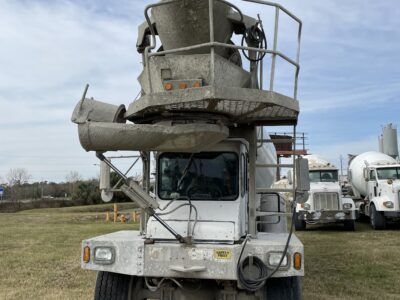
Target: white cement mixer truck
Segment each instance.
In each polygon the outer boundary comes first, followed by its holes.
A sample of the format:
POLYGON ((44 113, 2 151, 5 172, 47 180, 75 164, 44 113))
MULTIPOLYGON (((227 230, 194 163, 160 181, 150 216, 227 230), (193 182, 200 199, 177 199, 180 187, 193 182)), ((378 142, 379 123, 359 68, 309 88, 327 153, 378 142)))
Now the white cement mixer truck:
POLYGON ((307 225, 334 223, 339 223, 344 224, 344 229, 352 231, 355 229, 356 209, 354 202, 350 197, 344 197, 341 192, 341 188, 338 176, 338 169, 333 165, 324 159, 317 155, 308 155, 303 157, 308 160, 309 166, 310 190, 310 195, 307 202, 301 204, 297 204, 296 209, 296 222, 295 224, 296 230, 305 230, 307 225))
POLYGON ((350 160, 348 172, 349 181, 353 191, 356 207, 359 208, 360 216, 369 217, 370 223, 373 229, 384 229, 387 221, 393 221, 400 220, 400 163, 390 156, 383 153, 371 151, 359 155, 354 157, 350 160))
MULTIPOLYGON (((293 218, 294 211, 287 213, 280 193, 288 190, 270 188, 278 166, 272 138, 259 134, 258 128, 265 126, 292 126, 295 138, 299 112, 299 103, 297 99, 297 81, 300 68, 299 55, 302 22, 279 4, 256 0, 242 1, 243 9, 255 4, 261 13, 270 6, 275 16, 275 28, 272 38, 273 46, 268 48, 261 15, 247 16, 235 5, 227 1, 215 0, 163 0, 145 7, 145 21, 139 28, 137 51, 143 55, 143 71, 139 77, 141 96, 127 107, 111 105, 86 97, 86 91, 73 112, 72 121, 77 124, 80 142, 85 151, 94 151, 103 165, 101 188, 104 200, 109 201, 116 190, 122 192, 141 208, 140 231, 127 230, 87 239, 82 242, 82 268, 98 272, 94 299, 99 300, 125 299, 134 300, 151 299, 168 300, 239 299, 244 300, 267 299, 301 299, 300 278, 304 273, 303 244, 286 225, 286 216, 293 218), (117 168, 107 155, 107 151, 139 151, 143 164, 143 179, 141 185, 131 180, 125 171, 117 168), (298 24, 298 31, 293 38, 297 41, 297 55, 293 60, 277 50, 279 14, 286 15, 298 24), (294 67, 293 94, 284 95, 274 91, 275 65, 278 57, 294 67), (156 172, 153 197, 149 193, 151 153, 155 154, 156 172), (107 176, 111 169, 122 178, 115 187, 111 187, 107 176), (273 63, 263 64, 264 57, 273 63), (238 39, 242 44, 233 44, 238 39)), ((309 184, 307 162, 296 155, 294 142, 290 167, 294 169, 296 188, 291 190, 299 204, 307 199, 309 184)))

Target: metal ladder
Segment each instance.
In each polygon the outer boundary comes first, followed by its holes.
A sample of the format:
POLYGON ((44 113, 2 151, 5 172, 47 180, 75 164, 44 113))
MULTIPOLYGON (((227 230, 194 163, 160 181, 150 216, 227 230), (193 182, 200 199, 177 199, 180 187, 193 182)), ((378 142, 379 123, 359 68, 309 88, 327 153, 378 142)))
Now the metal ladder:
MULTIPOLYGON (((279 223, 282 217, 292 216, 292 212, 282 212, 279 193, 291 193, 294 197, 296 193, 296 159, 301 155, 307 154, 305 147, 305 140, 306 138, 304 132, 298 135, 296 129, 296 125, 293 125, 293 130, 291 134, 283 133, 284 138, 274 138, 264 139, 263 134, 263 126, 261 130, 262 134, 260 139, 257 138, 258 148, 262 147, 264 143, 283 144, 290 144, 290 150, 282 151, 286 156, 290 157, 291 163, 280 163, 279 157, 277 157, 277 164, 256 164, 256 170, 259 168, 277 168, 277 170, 284 168, 293 170, 292 181, 292 188, 283 188, 265 187, 256 189, 256 195, 271 195, 275 194, 278 195, 278 211, 263 211, 257 210, 255 215, 257 219, 256 224, 256 228, 258 228, 260 224, 275 224, 279 223), (270 222, 260 219, 263 217, 277 217, 277 222, 270 222), (302 140, 301 146, 303 146, 301 150, 297 150, 298 140, 302 140)), ((280 181, 280 178, 276 179, 280 181)))

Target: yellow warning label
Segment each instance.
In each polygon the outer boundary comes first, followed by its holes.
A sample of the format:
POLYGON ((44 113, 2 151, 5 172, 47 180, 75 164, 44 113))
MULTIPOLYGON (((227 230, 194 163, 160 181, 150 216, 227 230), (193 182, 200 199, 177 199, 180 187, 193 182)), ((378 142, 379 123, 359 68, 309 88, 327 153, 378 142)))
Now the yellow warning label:
POLYGON ((232 254, 231 250, 221 249, 215 249, 214 252, 214 257, 215 259, 219 259, 230 260, 232 258, 232 254))

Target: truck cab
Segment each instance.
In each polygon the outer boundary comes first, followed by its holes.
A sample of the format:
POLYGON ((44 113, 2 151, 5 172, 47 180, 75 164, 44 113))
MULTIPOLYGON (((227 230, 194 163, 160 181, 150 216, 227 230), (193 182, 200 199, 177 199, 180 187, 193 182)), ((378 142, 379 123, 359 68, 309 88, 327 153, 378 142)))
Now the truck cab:
POLYGON ((343 223, 346 230, 354 231, 355 226, 355 220, 357 211, 354 202, 350 197, 346 197, 342 195, 340 183, 339 182, 338 169, 327 161, 315 155, 308 155, 304 157, 308 159, 309 165, 310 193, 308 201, 302 204, 297 204, 296 209, 296 230, 305 230, 307 225, 335 223, 343 223))
MULTIPOLYGON (((217 241, 232 244, 246 234, 247 204, 248 193, 247 188, 247 160, 248 154, 244 143, 229 140, 213 147, 205 152, 195 153, 163 152, 157 154, 156 189, 156 196, 161 208, 166 207, 171 202, 168 210, 172 212, 164 217, 165 221, 179 233, 183 236, 192 236, 193 240, 204 242, 217 241), (191 212, 191 221, 187 222, 191 212)), ((156 219, 150 218, 147 227, 146 238, 153 239, 169 240, 174 238, 156 219)), ((159 213, 163 212, 160 208, 159 213)))
POLYGON ((391 165, 371 165, 365 168, 364 174, 365 177, 367 194, 365 197, 363 202, 359 202, 360 209, 364 215, 369 217, 373 228, 379 229, 384 228, 387 220, 396 220, 400 219, 400 164, 393 164, 391 165))
MULTIPOLYGON (((282 289, 281 283, 268 285, 250 295, 243 289, 238 278, 238 268, 243 257, 259 259, 264 266, 266 274, 273 274, 272 282, 283 279, 290 287, 291 299, 299 299, 300 284, 298 278, 304 274, 304 258, 303 245, 295 235, 291 237, 289 245, 284 206, 275 204, 285 202, 278 193, 253 194, 255 182, 251 179, 255 173, 254 162, 251 157, 256 158, 249 151, 249 144, 245 139, 231 138, 198 153, 173 152, 156 152, 156 167, 155 200, 160 206, 155 212, 171 228, 186 239, 186 243, 182 244, 154 217, 148 217, 141 231, 121 231, 89 239, 82 241, 82 254, 90 250, 91 260, 81 262, 84 269, 99 271, 98 284, 110 276, 118 276, 118 282, 130 277, 129 292, 140 297, 130 299, 225 299, 224 295, 235 295, 241 299, 257 299, 253 297, 266 297, 268 289, 272 290, 271 295, 275 295, 274 289, 282 289), (249 214, 259 215, 260 224, 253 235, 249 236, 253 222, 249 214), (198 290, 185 293, 186 288, 194 284, 202 287, 198 290), (172 291, 173 298, 166 298, 162 295, 172 291)), ((264 172, 264 179, 271 183, 276 179, 267 177, 275 172, 264 172)), ((254 265, 256 272, 259 266, 254 265)))

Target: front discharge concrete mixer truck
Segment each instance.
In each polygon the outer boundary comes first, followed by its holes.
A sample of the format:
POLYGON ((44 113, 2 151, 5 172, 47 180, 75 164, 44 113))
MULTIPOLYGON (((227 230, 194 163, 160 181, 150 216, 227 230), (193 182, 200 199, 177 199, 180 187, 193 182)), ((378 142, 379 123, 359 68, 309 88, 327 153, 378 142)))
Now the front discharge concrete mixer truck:
POLYGON ((222 0, 167 0, 146 6, 145 21, 139 28, 137 49, 143 56, 143 71, 139 77, 142 90, 139 98, 126 108, 86 98, 87 89, 73 112, 72 121, 77 124, 80 142, 85 150, 95 152, 101 163, 101 185, 103 199, 110 202, 114 191, 121 191, 142 209, 140 231, 122 231, 87 239, 82 242, 82 268, 98 272, 94 299, 244 299, 301 299, 300 278, 304 273, 304 246, 286 225, 286 216, 294 217, 294 212, 286 212, 285 205, 280 193, 290 191, 295 195, 295 201, 302 202, 307 199, 309 186, 307 161, 293 155, 291 163, 284 166, 294 168, 296 189, 274 189, 269 186, 277 179, 273 175, 278 167, 272 139, 261 133, 263 126, 292 126, 295 137, 299 111, 297 96, 297 85, 299 70, 299 50, 302 22, 281 5, 259 0, 244 1, 242 6, 258 8, 260 15, 251 17, 244 14, 239 7, 222 0), (132 180, 109 159, 106 151, 140 151, 143 167, 143 179, 141 185, 132 180), (295 35, 297 54, 295 58, 290 58, 277 49, 280 15, 290 17, 298 29, 295 35), (293 67, 295 82, 290 96, 275 91, 275 70, 278 59, 293 67), (267 8, 272 8, 275 16, 272 36, 267 38, 261 16, 267 8), (149 193, 151 152, 155 156, 156 172, 154 197, 149 193), (111 187, 109 177, 111 169, 122 178, 117 186, 111 187), (267 64, 269 68, 268 77, 265 71, 267 64))
POLYGON ((357 212, 354 202, 352 198, 343 196, 341 192, 341 187, 339 182, 338 169, 329 162, 317 155, 308 155, 303 157, 308 160, 309 166, 310 190, 310 195, 308 201, 304 203, 298 203, 296 209, 296 221, 295 226, 296 230, 305 230, 307 225, 334 223, 339 223, 343 224, 346 230, 354 231, 357 212))
POLYGON ((390 156, 384 153, 371 151, 356 156, 351 159, 348 170, 348 177, 353 191, 355 204, 359 209, 361 217, 369 217, 370 223, 372 228, 377 230, 385 228, 387 221, 400 221, 400 163, 390 156))

